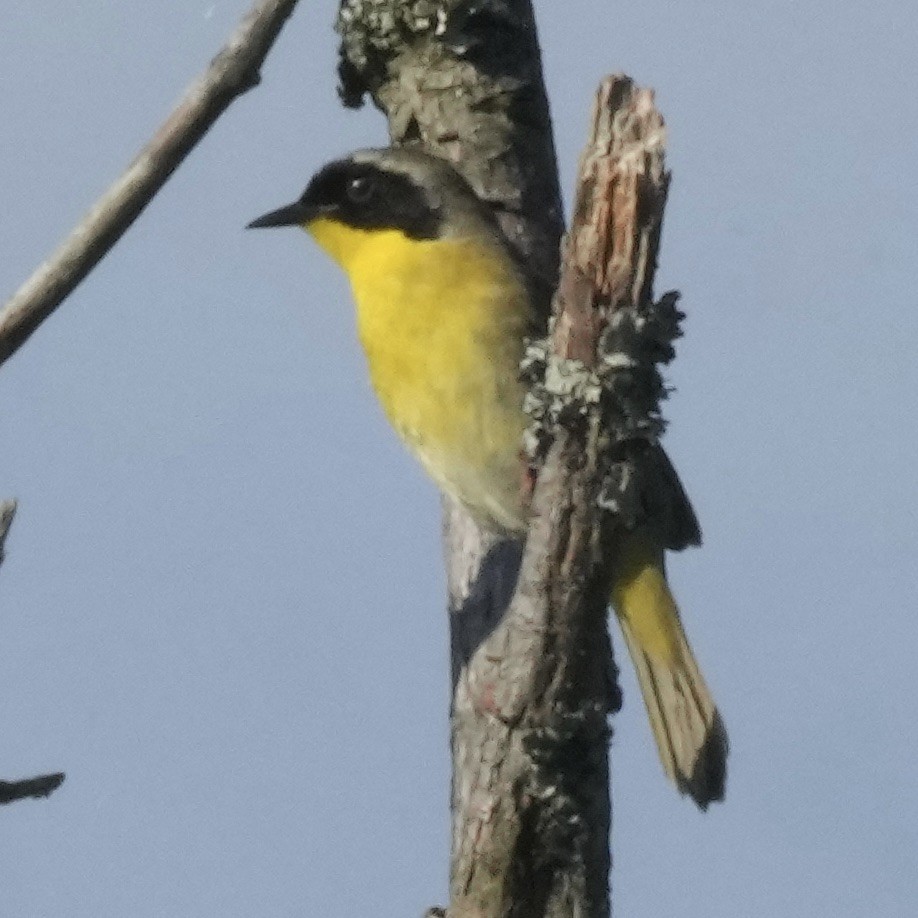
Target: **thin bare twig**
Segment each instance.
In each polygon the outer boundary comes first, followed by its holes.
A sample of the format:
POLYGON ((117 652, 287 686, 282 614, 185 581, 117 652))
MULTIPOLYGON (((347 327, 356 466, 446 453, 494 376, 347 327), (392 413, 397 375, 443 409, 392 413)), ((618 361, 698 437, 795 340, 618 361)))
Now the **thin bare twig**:
POLYGON ((259 83, 261 65, 298 0, 258 0, 205 72, 187 90, 182 100, 121 177, 109 188, 52 256, 44 262, 10 299, 0 313, 0 364, 4 363, 79 284, 125 232, 201 138, 234 99, 259 83))
POLYGON ((5 500, 0 505, 0 564, 1 566, 5 557, 4 551, 5 541, 10 528, 16 513, 17 505, 16 501, 12 500, 5 500))
MULTIPOLYGON (((0 781, 0 805, 5 804, 28 797, 46 797, 56 789, 63 781, 66 776, 62 773, 57 773, 16 781, 0 781)), ((12 500, 0 502, 0 566, 5 558, 4 550, 6 538, 14 518, 17 506, 16 502, 12 500)))
POLYGON ((62 772, 16 781, 0 781, 0 805, 6 804, 29 797, 34 798, 40 798, 47 797, 63 783, 65 776, 62 772))

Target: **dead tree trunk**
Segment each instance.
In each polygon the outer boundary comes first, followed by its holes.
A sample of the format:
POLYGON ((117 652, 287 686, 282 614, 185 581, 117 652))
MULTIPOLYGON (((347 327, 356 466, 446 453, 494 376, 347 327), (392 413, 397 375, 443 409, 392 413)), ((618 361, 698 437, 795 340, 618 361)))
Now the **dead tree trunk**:
MULTIPOLYGON (((531 371, 536 383, 534 438, 542 461, 527 549, 482 531, 453 503, 444 507, 453 672, 452 744, 453 768, 450 918, 601 916, 608 915, 609 827, 608 715, 620 704, 606 623, 609 532, 624 519, 599 510, 600 500, 628 508, 633 485, 621 481, 621 471, 632 463, 620 444, 657 433, 656 364, 677 332, 674 302, 665 298, 659 308, 666 321, 649 323, 651 343, 640 334, 626 342, 604 332, 615 310, 654 310, 650 294, 666 185, 662 162, 662 122, 648 99, 623 78, 604 83, 594 119, 592 143, 583 162, 577 213, 554 311, 553 335, 532 350, 531 371), (613 397, 610 368, 627 366, 633 378, 616 378, 613 397), (632 412, 634 388, 642 390, 640 420, 632 412), (610 225, 612 207, 622 218, 610 225)), ((527 0, 407 2, 403 0, 343 0, 340 12, 342 97, 357 105, 366 92, 387 116, 393 144, 420 146, 452 161, 483 200, 491 202, 512 244, 530 268, 533 298, 545 310, 555 283, 561 221, 553 144, 531 5, 527 0)))

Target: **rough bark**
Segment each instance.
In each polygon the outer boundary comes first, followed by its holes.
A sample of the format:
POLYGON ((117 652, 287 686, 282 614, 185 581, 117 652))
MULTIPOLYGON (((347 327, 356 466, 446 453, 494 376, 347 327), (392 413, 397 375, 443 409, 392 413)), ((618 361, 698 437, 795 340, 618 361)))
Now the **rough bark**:
MULTIPOLYGON (((16 781, 6 781, 0 780, 0 805, 16 801, 28 797, 46 797, 56 789, 64 781, 64 773, 55 773, 16 781)), ((5 542, 16 512, 16 502, 10 500, 0 502, 0 566, 5 558, 5 542)))
POLYGON ((259 68, 298 0, 258 0, 206 71, 187 90, 182 100, 119 179, 101 197, 62 244, 13 295, 0 312, 0 365, 11 356, 91 271, 130 226, 196 144, 234 99, 259 83, 259 68))

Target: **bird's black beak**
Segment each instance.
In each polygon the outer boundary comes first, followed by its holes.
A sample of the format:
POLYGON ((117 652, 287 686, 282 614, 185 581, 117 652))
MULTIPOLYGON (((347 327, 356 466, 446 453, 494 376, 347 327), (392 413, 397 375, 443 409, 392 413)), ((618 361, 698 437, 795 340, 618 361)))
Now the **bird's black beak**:
POLYGON ((298 201, 294 203, 265 214, 249 223, 246 228, 260 228, 302 225, 315 217, 315 209, 302 202, 298 201))

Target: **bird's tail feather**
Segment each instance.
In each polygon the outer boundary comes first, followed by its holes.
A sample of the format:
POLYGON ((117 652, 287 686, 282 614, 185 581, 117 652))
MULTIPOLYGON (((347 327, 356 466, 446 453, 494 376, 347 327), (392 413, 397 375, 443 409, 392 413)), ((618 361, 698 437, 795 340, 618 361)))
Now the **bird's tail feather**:
POLYGON ((702 810, 711 802, 724 799, 728 742, 725 728, 687 640, 676 605, 665 578, 662 553, 646 543, 628 541, 618 568, 619 573, 613 586, 613 604, 634 665, 664 770, 680 791, 690 795, 702 810))

